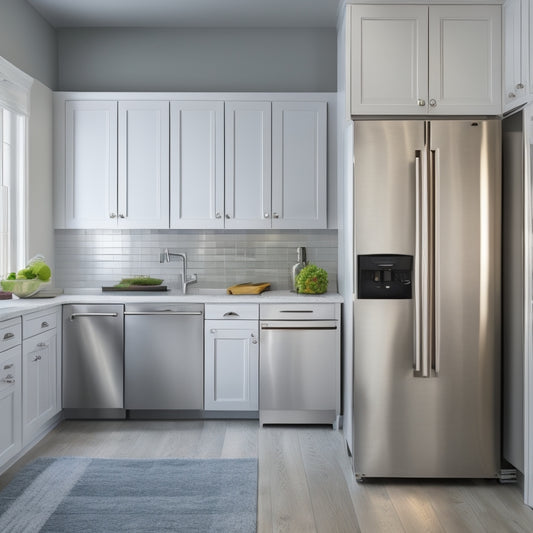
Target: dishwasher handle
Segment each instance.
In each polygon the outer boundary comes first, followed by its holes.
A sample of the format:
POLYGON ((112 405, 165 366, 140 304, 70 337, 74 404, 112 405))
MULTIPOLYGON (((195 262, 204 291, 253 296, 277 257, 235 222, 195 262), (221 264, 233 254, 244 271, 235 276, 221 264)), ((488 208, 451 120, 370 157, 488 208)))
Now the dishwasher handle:
POLYGON ((261 330, 334 330, 338 329, 338 322, 335 320, 287 320, 279 321, 275 321, 261 322, 260 326, 261 330))
POLYGON ((70 315, 70 320, 74 320, 81 317, 112 317, 114 318, 119 316, 119 314, 118 313, 94 312, 89 312, 85 313, 74 313, 70 315))
POLYGON ((145 316, 158 316, 156 315, 163 316, 200 316, 204 313, 201 311, 172 311, 169 310, 165 311, 128 311, 124 312, 124 315, 145 316))

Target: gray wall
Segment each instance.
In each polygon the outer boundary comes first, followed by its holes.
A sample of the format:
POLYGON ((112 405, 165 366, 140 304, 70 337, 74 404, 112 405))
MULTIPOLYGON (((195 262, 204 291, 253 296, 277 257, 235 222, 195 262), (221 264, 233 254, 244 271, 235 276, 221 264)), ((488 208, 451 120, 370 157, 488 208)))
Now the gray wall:
POLYGON ((54 29, 24 0, 0 0, 0 55, 26 73, 39 80, 45 85, 53 89, 56 89, 57 73, 57 42, 54 29))
POLYGON ((336 30, 322 28, 302 29, 164 29, 129 28, 87 28, 83 29, 59 29, 58 34, 58 89, 65 91, 261 91, 267 92, 292 91, 336 91, 336 30))

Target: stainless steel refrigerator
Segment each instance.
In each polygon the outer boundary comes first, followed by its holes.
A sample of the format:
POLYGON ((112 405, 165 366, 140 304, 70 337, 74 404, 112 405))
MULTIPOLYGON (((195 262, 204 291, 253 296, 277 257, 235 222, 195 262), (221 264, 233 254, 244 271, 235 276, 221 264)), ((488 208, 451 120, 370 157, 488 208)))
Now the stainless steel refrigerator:
POLYGON ((501 194, 501 122, 497 120, 458 120, 357 121, 354 125, 354 244, 355 256, 354 337, 353 458, 356 477, 498 477, 500 460, 500 404, 501 194))

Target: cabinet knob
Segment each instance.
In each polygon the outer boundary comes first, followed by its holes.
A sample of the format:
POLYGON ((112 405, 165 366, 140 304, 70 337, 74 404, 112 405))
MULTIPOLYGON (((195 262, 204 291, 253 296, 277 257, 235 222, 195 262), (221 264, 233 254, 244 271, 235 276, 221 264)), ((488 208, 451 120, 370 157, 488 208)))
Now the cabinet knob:
POLYGON ((49 323, 45 321, 44 320, 41 324, 41 328, 45 328, 49 327, 49 323))
POLYGON ((277 219, 279 218, 279 214, 274 212, 273 214, 273 218, 277 219))
POLYGON ((524 87, 525 87, 523 83, 519 82, 521 83, 519 83, 516 85, 516 89, 524 89, 524 87))
POLYGON ((14 379, 13 375, 9 374, 4 378, 1 380, 6 383, 11 384, 15 383, 15 379, 14 379))
POLYGON ((44 348, 48 347, 48 344, 44 343, 45 342, 41 342, 37 344, 37 347, 42 348, 44 348))
POLYGON ((125 217, 125 215, 123 214, 119 214, 119 218, 124 219, 125 217))
POLYGON ((417 105, 421 107, 423 107, 427 104, 426 103, 424 99, 418 99, 417 101, 417 105))
POLYGON ((3 340, 7 340, 11 338, 14 338, 15 337, 14 333, 8 332, 7 334, 6 332, 3 338, 3 340))
POLYGON ((267 212, 264 213, 264 218, 269 218, 269 213, 267 212))
POLYGON ((226 219, 230 219, 232 217, 228 214, 226 214, 225 217, 226 219))
POLYGON ((430 99, 429 104, 432 107, 436 107, 437 105, 437 101, 434 99, 430 99))
POLYGON ((42 359, 43 358, 39 355, 36 355, 33 359, 32 363, 33 362, 36 362, 42 359))
POLYGON ((116 218, 117 215, 114 213, 110 213, 109 217, 113 219, 116 218))
POLYGON ((221 218, 221 214, 220 212, 216 212, 215 217, 215 218, 219 219, 221 218))
POLYGON ((509 98, 516 98, 516 94, 512 92, 511 91, 508 95, 509 98))
POLYGON ((9 370, 7 369, 13 368, 14 364, 12 362, 11 364, 7 364, 3 367, 4 369, 5 370, 9 370))

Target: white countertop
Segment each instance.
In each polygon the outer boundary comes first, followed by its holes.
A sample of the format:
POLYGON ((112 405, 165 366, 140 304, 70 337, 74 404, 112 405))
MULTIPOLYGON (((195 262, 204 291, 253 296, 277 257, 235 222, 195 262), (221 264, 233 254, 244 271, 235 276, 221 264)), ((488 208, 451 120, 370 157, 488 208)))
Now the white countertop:
POLYGON ((310 295, 298 294, 285 290, 266 291, 258 295, 226 295, 223 290, 203 289, 184 295, 176 291, 171 291, 155 293, 103 292, 99 289, 82 290, 75 294, 66 294, 52 298, 39 298, 0 300, 0 321, 32 312, 42 311, 58 305, 77 303, 155 303, 163 301, 170 303, 304 303, 344 303, 341 295, 337 293, 327 293, 319 295, 310 295))

